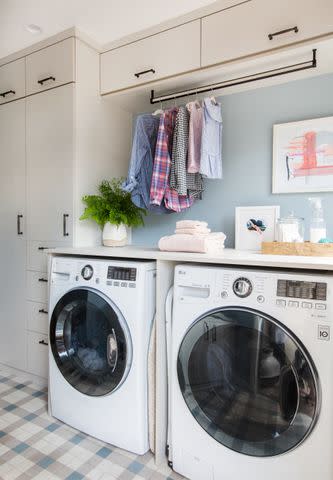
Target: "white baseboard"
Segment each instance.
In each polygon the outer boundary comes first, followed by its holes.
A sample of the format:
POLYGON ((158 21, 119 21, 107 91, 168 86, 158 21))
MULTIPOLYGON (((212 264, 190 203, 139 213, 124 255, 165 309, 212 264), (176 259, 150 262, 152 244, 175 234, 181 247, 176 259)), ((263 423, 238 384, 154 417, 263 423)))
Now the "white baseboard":
POLYGON ((29 373, 12 367, 4 364, 0 363, 0 374, 5 375, 15 375, 19 380, 23 382, 26 381, 30 381, 36 385, 41 388, 47 387, 48 385, 48 380, 46 379, 29 373))

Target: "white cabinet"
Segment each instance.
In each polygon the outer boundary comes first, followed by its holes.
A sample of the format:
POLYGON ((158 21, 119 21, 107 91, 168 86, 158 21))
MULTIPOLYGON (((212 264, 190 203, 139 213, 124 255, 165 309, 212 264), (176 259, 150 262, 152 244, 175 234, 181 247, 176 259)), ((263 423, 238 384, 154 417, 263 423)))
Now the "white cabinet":
POLYGON ((0 106, 0 145, 1 149, 0 160, 0 222, 1 226, 0 241, 0 261, 1 265, 0 286, 0 361, 14 367, 22 369, 26 369, 26 351, 25 330, 26 326, 25 301, 26 235, 25 200, 25 100, 23 99, 0 106))
POLYGON ((234 59, 268 50, 321 35, 333 32, 333 0, 278 0, 252 0, 234 7, 206 17, 202 19, 202 67, 234 59))
POLYGON ((33 374, 44 378, 48 378, 48 339, 47 335, 42 334, 33 332, 28 332, 28 350, 27 354, 28 368, 29 372, 33 374))
POLYGON ((23 58, 4 65, 0 67, 0 104, 12 101, 20 98, 25 96, 25 59, 23 58))
POLYGON ((65 40, 38 51, 26 57, 26 85, 27 95, 45 90, 71 82, 75 81, 75 64, 74 60, 75 50, 75 41, 73 37, 65 40))
POLYGON ((200 19, 180 26, 115 49, 102 54, 101 57, 101 93, 104 94, 113 91, 131 87, 163 78, 190 71, 200 67, 200 19))
POLYGON ((73 83, 59 88, 50 90, 27 98, 26 111, 26 123, 27 127, 26 144, 27 166, 27 209, 29 229, 28 234, 29 240, 48 241, 66 241, 70 245, 72 237, 73 183, 74 129, 74 88, 73 83))
POLYGON ((27 330, 48 335, 48 308, 47 303, 28 301, 27 304, 27 330))

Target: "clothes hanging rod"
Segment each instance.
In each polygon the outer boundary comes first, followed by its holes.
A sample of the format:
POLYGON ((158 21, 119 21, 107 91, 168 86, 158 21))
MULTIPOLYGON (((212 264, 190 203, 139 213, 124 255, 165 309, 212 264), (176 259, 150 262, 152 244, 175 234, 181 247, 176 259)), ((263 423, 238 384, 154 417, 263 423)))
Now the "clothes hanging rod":
POLYGON ((151 90, 150 104, 160 103, 164 101, 187 97, 193 95, 204 93, 244 84, 284 75, 317 67, 317 49, 313 49, 312 52, 312 60, 311 60, 269 70, 220 82, 212 84, 176 92, 159 96, 155 96, 155 91, 151 90))

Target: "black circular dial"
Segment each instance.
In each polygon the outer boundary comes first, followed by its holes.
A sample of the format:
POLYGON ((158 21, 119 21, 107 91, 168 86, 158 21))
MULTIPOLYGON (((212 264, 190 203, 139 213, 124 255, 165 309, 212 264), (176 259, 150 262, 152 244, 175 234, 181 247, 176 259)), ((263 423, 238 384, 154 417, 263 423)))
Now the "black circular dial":
POLYGON ((81 271, 81 276, 82 274, 83 279, 88 280, 90 280, 92 278, 93 274, 93 269, 91 265, 87 265, 83 267, 81 271))
POLYGON ((252 284, 250 280, 244 277, 240 277, 235 280, 233 284, 233 290, 236 295, 241 298, 245 298, 249 296, 251 294, 252 290, 252 284))

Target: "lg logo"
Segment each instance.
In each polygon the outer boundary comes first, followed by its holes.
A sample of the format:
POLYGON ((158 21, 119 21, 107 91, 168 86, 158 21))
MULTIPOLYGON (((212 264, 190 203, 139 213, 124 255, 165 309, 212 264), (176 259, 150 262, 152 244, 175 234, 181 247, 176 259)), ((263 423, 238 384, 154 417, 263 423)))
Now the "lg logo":
POLYGON ((330 326, 326 326, 320 325, 318 327, 318 339, 320 340, 329 341, 330 339, 330 326))

